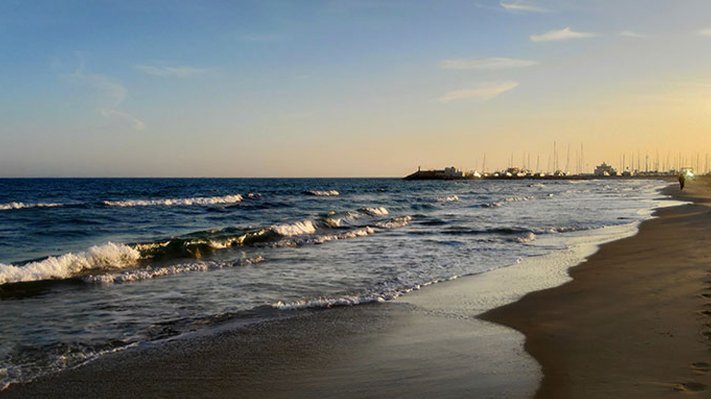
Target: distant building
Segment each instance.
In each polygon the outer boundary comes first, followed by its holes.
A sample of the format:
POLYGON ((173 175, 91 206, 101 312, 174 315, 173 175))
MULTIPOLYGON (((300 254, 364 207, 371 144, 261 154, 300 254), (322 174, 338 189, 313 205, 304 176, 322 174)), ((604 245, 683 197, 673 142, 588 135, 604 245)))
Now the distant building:
POLYGON ((603 162, 603 163, 597 166, 594 171, 594 175, 597 176, 617 176, 618 174, 617 170, 614 167, 603 162))
POLYGON ((458 169, 453 166, 449 166, 451 167, 446 167, 443 172, 444 176, 447 178, 462 178, 464 177, 464 173, 463 171, 458 169))
POLYGON ((453 180, 460 179, 475 178, 474 174, 466 174, 461 170, 452 166, 439 170, 422 170, 419 166, 417 171, 405 177, 406 180, 453 180))

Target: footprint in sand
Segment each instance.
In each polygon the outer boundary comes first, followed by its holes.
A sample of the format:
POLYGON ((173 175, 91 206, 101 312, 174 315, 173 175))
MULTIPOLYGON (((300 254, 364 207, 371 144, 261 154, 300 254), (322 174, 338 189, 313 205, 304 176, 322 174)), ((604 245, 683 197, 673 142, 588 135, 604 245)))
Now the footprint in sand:
POLYGON ((691 367, 694 372, 698 374, 704 374, 711 370, 711 364, 704 362, 696 362, 691 364, 691 367))
POLYGON ((681 383, 674 385, 674 389, 678 391, 691 392, 701 392, 706 390, 707 386, 704 384, 696 382, 687 382, 685 383, 681 383))

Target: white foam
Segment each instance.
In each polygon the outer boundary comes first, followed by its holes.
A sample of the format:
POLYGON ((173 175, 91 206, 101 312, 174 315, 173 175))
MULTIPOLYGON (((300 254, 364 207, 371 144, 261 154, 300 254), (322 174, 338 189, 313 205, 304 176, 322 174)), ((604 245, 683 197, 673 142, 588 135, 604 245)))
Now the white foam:
POLYGON ((520 243, 526 243, 534 241, 536 239, 536 235, 532 232, 528 232, 528 233, 522 235, 518 237, 516 237, 516 241, 520 243))
POLYGON ((279 224, 271 226, 270 230, 282 236, 286 236, 288 237, 308 234, 312 234, 316 232, 316 227, 314 223, 310 220, 306 220, 287 224, 279 224))
POLYGON ((384 207, 368 207, 360 209, 361 211, 362 212, 371 216, 382 216, 387 215, 389 214, 388 210, 384 207))
POLYGON ((368 236, 375 233, 375 230, 371 227, 367 226, 365 227, 349 231, 343 233, 328 235, 322 235, 314 238, 312 243, 318 244, 322 244, 326 242, 337 240, 349 239, 368 236))
POLYGON ((448 195, 450 196, 436 198, 438 202, 454 202, 459 201, 459 197, 456 195, 448 195))
POLYGON ((0 210, 11 210, 28 208, 43 207, 59 207, 65 205, 58 203, 31 203, 15 202, 6 203, 0 204, 0 210))
POLYGON ((215 249, 225 249, 230 248, 236 245, 241 245, 246 237, 245 234, 237 237, 233 237, 221 240, 208 240, 207 243, 210 248, 215 249))
POLYGON ((419 290, 424 287, 439 283, 445 281, 455 280, 459 277, 456 275, 446 279, 437 279, 418 284, 402 289, 386 289, 381 292, 374 292, 359 294, 328 297, 324 296, 320 297, 305 299, 300 299, 286 302, 284 301, 278 301, 270 305, 274 308, 282 310, 296 310, 314 308, 328 308, 340 306, 352 306, 369 303, 390 301, 396 299, 402 295, 419 290))
POLYGON ((134 266, 140 258, 140 252, 134 248, 121 244, 109 243, 103 245, 90 247, 87 251, 75 253, 68 253, 60 256, 50 257, 41 261, 33 262, 21 266, 0 264, 0 284, 70 278, 88 270, 97 269, 117 269, 134 266))
POLYGON ((381 228, 388 229, 394 229, 404 227, 410 224, 411 220, 412 220, 411 216, 399 216, 389 220, 381 222, 376 223, 376 226, 381 228))
POLYGON ((520 202, 529 201, 535 198, 531 196, 515 196, 513 197, 508 197, 503 200, 506 202, 520 202))
POLYGON ((341 194, 336 190, 308 190, 307 193, 314 196, 320 196, 327 197, 338 196, 341 194))
POLYGON ((489 203, 482 205, 485 207, 491 208, 494 207, 500 207, 507 203, 519 202, 523 202, 532 200, 535 198, 531 196, 515 196, 513 197, 509 197, 505 198, 502 200, 489 203))
POLYGON ((342 219, 338 218, 329 217, 324 219, 324 223, 331 228, 340 227, 342 222, 342 219))
POLYGON ((265 259, 259 255, 252 258, 246 258, 234 263, 193 263, 160 267, 150 267, 122 272, 87 276, 83 280, 87 282, 104 284, 127 283, 173 275, 191 272, 201 272, 235 266, 243 266, 256 264, 261 262, 265 259))
POLYGON ((638 229, 639 222, 629 224, 573 233, 566 238, 566 249, 554 251, 546 255, 519 259, 511 266, 492 270, 481 274, 466 277, 457 282, 439 285, 415 295, 408 296, 404 301, 432 311, 457 315, 477 315, 487 311, 517 301, 527 293, 557 286, 571 280, 568 272, 570 268, 581 263, 596 252, 600 245, 634 235, 638 229))
POLYGON ((296 310, 314 308, 329 308, 339 306, 352 306, 360 304, 376 302, 385 302, 387 299, 377 294, 360 296, 356 295, 351 296, 331 297, 322 297, 311 299, 296 300, 294 301, 288 302, 278 301, 271 306, 280 310, 296 310))
POLYGON ((173 199, 140 200, 138 200, 103 201, 103 204, 107 206, 125 207, 148 206, 180 206, 203 205, 210 205, 229 204, 241 202, 243 199, 242 195, 237 194, 231 195, 212 197, 200 197, 173 199))
POLYGON ((359 218, 361 215, 360 213, 352 211, 348 211, 347 213, 346 211, 346 219, 350 220, 348 221, 353 221, 359 218))

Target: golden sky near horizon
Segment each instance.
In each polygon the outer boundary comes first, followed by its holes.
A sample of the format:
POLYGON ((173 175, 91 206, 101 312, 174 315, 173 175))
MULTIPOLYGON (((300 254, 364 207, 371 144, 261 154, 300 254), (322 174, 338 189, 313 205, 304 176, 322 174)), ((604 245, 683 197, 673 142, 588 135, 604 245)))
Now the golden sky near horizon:
POLYGON ((507 167, 512 156, 517 167, 528 154, 545 169, 556 141, 560 167, 564 167, 569 146, 572 170, 582 144, 587 172, 603 160, 618 165, 623 154, 676 159, 681 153, 687 160, 704 159, 711 149, 711 4, 704 0, 667 1, 657 0, 583 1, 544 0, 476 1, 388 1, 324 0, 308 2, 273 1, 230 4, 187 2, 167 10, 155 4, 137 8, 135 3, 95 4, 78 9, 76 4, 35 3, 0 6, 6 54, 14 54, 1 77, 0 176, 402 176, 417 168, 440 168, 451 164, 464 169, 481 169, 485 153, 487 170, 507 167))

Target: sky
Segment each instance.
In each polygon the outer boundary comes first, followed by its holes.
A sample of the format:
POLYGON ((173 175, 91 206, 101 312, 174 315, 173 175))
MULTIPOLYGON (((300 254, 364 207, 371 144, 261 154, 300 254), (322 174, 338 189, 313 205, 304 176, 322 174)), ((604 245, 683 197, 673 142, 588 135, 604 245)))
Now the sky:
POLYGON ((681 155, 687 165, 711 151, 711 3, 707 0, 494 0, 370 0, 140 1, 4 0, 0 2, 0 176, 124 176, 331 177, 402 176, 416 169, 453 165, 465 169, 492 169, 513 165, 550 168, 554 141, 558 150, 560 167, 576 168, 581 145, 585 170, 604 160, 619 166, 621 158, 676 159, 681 155))

